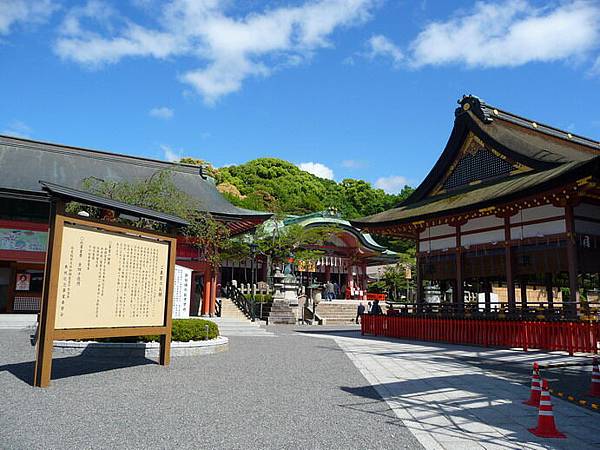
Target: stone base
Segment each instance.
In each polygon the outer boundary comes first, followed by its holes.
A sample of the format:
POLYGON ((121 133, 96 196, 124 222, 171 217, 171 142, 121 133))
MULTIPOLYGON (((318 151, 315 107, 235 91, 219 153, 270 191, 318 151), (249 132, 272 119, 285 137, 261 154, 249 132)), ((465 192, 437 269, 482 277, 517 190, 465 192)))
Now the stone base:
MULTIPOLYGON (((116 343, 89 341, 68 341, 54 341, 54 351, 58 353, 67 354, 74 356, 105 357, 154 358, 159 356, 160 346, 158 342, 140 343, 116 343)), ((228 350, 229 346, 229 341, 227 337, 219 336, 217 338, 205 341, 194 341, 184 342, 172 341, 171 346, 171 357, 184 356, 194 356, 212 354, 228 350)))
POLYGON ((273 302, 268 318, 268 324, 287 324, 294 325, 297 321, 296 316, 292 307, 285 300, 275 299, 273 302))

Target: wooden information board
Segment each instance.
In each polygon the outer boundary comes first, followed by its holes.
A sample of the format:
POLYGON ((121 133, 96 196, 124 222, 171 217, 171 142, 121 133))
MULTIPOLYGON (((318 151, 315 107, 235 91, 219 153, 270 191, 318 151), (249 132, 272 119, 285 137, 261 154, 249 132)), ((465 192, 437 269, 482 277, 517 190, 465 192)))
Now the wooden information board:
POLYGON ((173 287, 176 253, 176 238, 169 236, 63 214, 62 201, 55 213, 50 232, 40 322, 34 382, 34 386, 45 387, 50 383, 53 339, 91 339, 105 337, 160 335, 160 364, 168 366, 171 335, 173 300, 173 287))

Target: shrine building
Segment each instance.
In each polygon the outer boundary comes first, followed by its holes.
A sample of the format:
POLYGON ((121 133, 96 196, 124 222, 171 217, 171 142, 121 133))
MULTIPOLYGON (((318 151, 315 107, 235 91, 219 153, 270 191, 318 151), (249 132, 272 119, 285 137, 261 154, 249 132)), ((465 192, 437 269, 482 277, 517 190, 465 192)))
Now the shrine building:
POLYGON ((443 152, 427 176, 410 197, 394 209, 352 221, 354 225, 365 231, 414 239, 417 246, 417 304, 425 303, 425 285, 438 287, 441 296, 440 302, 455 312, 464 312, 473 293, 481 295, 486 302, 473 305, 473 312, 490 312, 492 292, 504 292, 499 298, 499 311, 508 314, 526 314, 542 308, 547 318, 589 318, 591 304, 598 301, 598 277, 600 266, 600 142, 528 119, 487 104, 479 98, 469 95, 462 98, 455 112, 454 126, 443 152), (543 292, 532 299, 532 291, 543 292))
MULTIPOLYGON (((295 258, 295 266, 300 285, 307 286, 313 283, 322 284, 329 280, 340 287, 339 299, 367 300, 368 267, 381 266, 398 263, 399 255, 376 242, 372 236, 355 228, 334 209, 322 211, 303 215, 291 215, 281 220, 271 219, 265 222, 264 227, 270 233, 276 228, 282 229, 288 226, 295 225, 308 228, 313 227, 335 227, 336 233, 323 245, 306 247, 306 250, 317 250, 323 255, 315 261, 303 261, 295 258)), ((253 267, 256 271, 255 281, 267 281, 266 259, 259 255, 256 259, 254 267, 252 261, 223 261, 221 273, 223 285, 235 280, 238 284, 251 282, 253 267)))
MULTIPOLYGON (((213 180, 204 173, 202 167, 161 161, 145 158, 5 136, 0 136, 0 313, 35 313, 39 311, 43 280, 49 222, 49 197, 40 184, 40 180, 80 190, 83 180, 91 178, 119 181, 147 179, 158 171, 169 170, 176 186, 196 200, 202 209, 210 213, 216 219, 227 225, 232 235, 248 232, 270 217, 270 213, 258 212, 237 207, 228 202, 217 190, 213 180)), ((203 261, 198 249, 186 243, 183 238, 178 237, 177 265, 191 269, 191 309, 196 308, 195 314, 214 314, 218 273, 214 273, 203 261)))

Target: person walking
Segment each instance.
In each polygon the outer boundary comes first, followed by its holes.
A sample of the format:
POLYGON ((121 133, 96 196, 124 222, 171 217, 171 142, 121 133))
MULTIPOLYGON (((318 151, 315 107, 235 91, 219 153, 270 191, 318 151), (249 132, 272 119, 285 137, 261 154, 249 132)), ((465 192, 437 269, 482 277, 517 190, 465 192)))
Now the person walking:
POLYGON ((334 296, 335 296, 335 292, 333 283, 329 280, 328 280, 325 285, 325 289, 326 299, 329 301, 333 300, 334 296))
POLYGON ((383 313, 383 312, 379 304, 379 300, 374 300, 371 310, 371 314, 376 315, 382 315, 383 313))
POLYGON ((372 312, 372 304, 369 300, 367 310, 367 314, 371 314, 372 312))
POLYGON ((365 307, 363 303, 361 302, 360 302, 357 308, 356 324, 359 324, 359 318, 362 323, 362 316, 365 312, 365 307))

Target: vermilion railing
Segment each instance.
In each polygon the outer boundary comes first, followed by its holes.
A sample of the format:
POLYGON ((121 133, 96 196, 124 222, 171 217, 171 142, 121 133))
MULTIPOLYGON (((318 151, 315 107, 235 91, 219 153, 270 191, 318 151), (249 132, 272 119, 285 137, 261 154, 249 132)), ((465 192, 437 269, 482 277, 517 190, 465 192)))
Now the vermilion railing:
POLYGON ((366 334, 404 339, 409 339, 491 347, 534 349, 553 351, 565 351, 572 355, 575 352, 598 353, 598 343, 600 339, 600 322, 584 322, 562 321, 558 322, 461 319, 412 317, 373 315, 363 315, 361 322, 361 334, 366 334))

